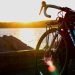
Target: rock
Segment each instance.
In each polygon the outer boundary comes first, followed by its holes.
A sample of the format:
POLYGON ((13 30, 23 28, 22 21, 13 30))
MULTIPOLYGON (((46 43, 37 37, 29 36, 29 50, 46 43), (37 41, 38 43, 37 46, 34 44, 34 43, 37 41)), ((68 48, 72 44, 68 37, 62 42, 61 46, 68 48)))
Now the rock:
POLYGON ((9 36, 5 35, 2 37, 0 37, 0 52, 15 51, 22 50, 27 50, 34 49, 32 47, 28 46, 26 46, 28 45, 24 43, 20 40, 13 36, 9 36))

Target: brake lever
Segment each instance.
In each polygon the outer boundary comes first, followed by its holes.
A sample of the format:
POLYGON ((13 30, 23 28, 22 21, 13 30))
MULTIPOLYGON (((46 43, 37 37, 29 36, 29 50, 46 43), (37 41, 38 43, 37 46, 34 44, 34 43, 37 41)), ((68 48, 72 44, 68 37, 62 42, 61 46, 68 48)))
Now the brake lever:
POLYGON ((44 1, 42 1, 42 5, 39 13, 40 16, 42 9, 46 6, 46 2, 44 1))
POLYGON ((40 15, 43 8, 43 7, 42 5, 39 13, 39 15, 40 15))

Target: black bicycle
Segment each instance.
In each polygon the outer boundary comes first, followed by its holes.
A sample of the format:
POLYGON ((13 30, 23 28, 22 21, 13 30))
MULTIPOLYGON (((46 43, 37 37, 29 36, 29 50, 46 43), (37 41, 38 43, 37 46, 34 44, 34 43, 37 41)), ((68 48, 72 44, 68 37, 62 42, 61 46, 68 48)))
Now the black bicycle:
POLYGON ((60 10, 57 15, 57 17, 55 21, 51 21, 47 23, 46 23, 49 27, 49 29, 42 35, 37 44, 36 48, 37 52, 36 61, 37 72, 40 73, 37 75, 49 75, 51 74, 56 75, 60 75, 64 74, 64 72, 66 73, 69 63, 70 59, 75 57, 74 51, 75 49, 75 11, 74 11, 71 9, 67 7, 62 7, 54 5, 48 4, 47 5, 45 1, 43 1, 42 4, 42 6, 39 14, 41 14, 42 9, 44 9, 44 13, 46 17, 50 18, 51 16, 52 15, 48 15, 46 12, 49 7, 52 8, 54 8, 60 10), (40 52, 40 55, 37 54, 40 52), (65 11, 65 15, 63 14, 65 11), (60 14, 61 16, 58 15, 60 14))

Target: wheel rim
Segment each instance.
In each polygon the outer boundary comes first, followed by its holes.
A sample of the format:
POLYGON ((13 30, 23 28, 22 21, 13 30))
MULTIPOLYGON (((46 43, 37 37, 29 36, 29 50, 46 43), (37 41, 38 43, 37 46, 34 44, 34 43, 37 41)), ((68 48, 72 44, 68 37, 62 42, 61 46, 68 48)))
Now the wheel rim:
MULTIPOLYGON (((37 50, 37 63, 36 64, 37 64, 37 67, 39 71, 42 71, 39 69, 39 65, 38 65, 40 63, 44 64, 43 66, 46 66, 47 67, 44 63, 42 63, 43 62, 43 58, 41 58, 41 59, 39 58, 39 56, 38 56, 38 52, 42 52, 38 50, 40 49, 41 44, 44 38, 45 39, 46 36, 51 33, 52 34, 53 32, 56 32, 56 29, 52 29, 47 31, 47 32, 44 33, 41 37, 36 47, 36 50, 37 50), (41 62, 38 62, 39 60, 40 59, 41 62)), ((65 47, 66 50, 65 51, 65 54, 63 54, 62 56, 65 55, 64 64, 62 64, 62 66, 60 67, 60 69, 58 69, 60 72, 59 72, 59 75, 61 75, 63 73, 63 70, 64 70, 67 61, 67 48, 65 47)), ((43 55, 42 55, 44 57, 46 54, 45 53, 46 53, 46 50, 45 51, 43 51, 43 55)), ((64 40, 66 39, 63 38, 64 44, 66 44, 66 42, 64 40)), ((55 51, 54 53, 58 54, 56 52, 58 52, 55 49, 53 51, 55 51)), ((49 48, 52 49, 52 47, 50 46, 49 48), (51 48, 50 47, 51 47, 51 48)), ((55 66, 57 67, 57 63, 55 63, 56 64, 55 66)), ((58 47, 56 49, 58 49, 58 47)), ((59 57, 59 55, 57 55, 59 57)), ((57 61, 55 60, 55 62, 57 61)), ((59 37, 58 37, 59 40, 59 37)), ((53 58, 53 59, 55 59, 53 58)), ((59 36, 59 35, 58 35, 59 36)), ((61 35, 60 35, 61 36, 61 35)), ((55 38, 56 39, 56 38, 55 38)), ((54 41, 55 42, 55 41, 54 41)), ((54 44, 54 43, 53 44, 54 44)), ((50 44, 51 45, 51 44, 50 44)), ((50 50, 49 51, 50 51, 50 50)), ((62 51, 63 52, 63 51, 62 51)), ((45 75, 45 74, 44 74, 45 75)), ((47 74, 46 75, 47 75, 47 74)))

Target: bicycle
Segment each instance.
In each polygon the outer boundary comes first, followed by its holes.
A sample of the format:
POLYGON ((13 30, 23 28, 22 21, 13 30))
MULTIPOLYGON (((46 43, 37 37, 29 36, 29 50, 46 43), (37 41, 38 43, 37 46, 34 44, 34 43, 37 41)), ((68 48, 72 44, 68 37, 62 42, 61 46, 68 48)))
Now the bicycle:
POLYGON ((44 15, 49 18, 52 16, 50 15, 48 15, 47 12, 46 12, 49 7, 52 8, 54 8, 60 10, 58 13, 58 15, 56 19, 56 20, 52 22, 48 22, 47 25, 50 27, 49 30, 46 31, 40 38, 37 44, 36 48, 37 52, 36 61, 37 72, 39 72, 39 74, 37 75, 51 75, 49 74, 61 75, 65 73, 68 74, 66 73, 70 59, 75 57, 74 53, 75 51, 74 52, 75 48, 75 12, 71 9, 67 7, 62 7, 54 5, 48 4, 47 5, 45 1, 42 1, 42 6, 40 10, 40 14, 39 12, 40 15, 43 8, 44 10, 44 15), (55 65, 55 68, 52 72, 52 70, 49 69, 48 71, 47 67, 51 66, 50 67, 53 65, 55 65), (56 28, 52 28, 52 25, 56 25, 56 28), (46 45, 44 40, 45 39, 47 39, 46 45), (40 51, 41 49, 41 52, 39 56, 38 53, 40 51), (42 44, 45 46, 43 47, 41 47, 42 44), (63 12, 65 12, 65 15, 63 15, 63 12), (59 15, 59 14, 61 14, 61 18, 59 15), (48 39, 51 38, 50 40, 48 39), (54 71, 55 70, 56 68, 56 71, 54 71), (45 43, 42 43, 42 42, 43 42, 45 43))

